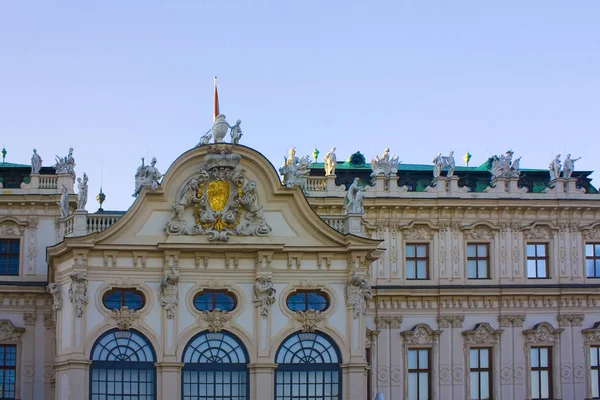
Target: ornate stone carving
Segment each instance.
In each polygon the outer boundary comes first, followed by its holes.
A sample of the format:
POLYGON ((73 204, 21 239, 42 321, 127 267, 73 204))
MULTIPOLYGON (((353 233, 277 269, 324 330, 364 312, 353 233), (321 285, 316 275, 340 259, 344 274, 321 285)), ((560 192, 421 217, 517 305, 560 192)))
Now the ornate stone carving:
POLYGON ((211 311, 203 311, 205 321, 208 323, 208 330, 211 332, 220 332, 224 327, 226 323, 231 317, 227 311, 223 311, 217 308, 211 311))
POLYGON ((364 214, 363 200, 366 192, 366 187, 359 187, 359 178, 355 178, 353 182, 348 189, 345 198, 345 205, 344 209, 346 214, 364 214))
POLYGON ((335 171, 337 163, 335 152, 336 148, 334 146, 324 157, 325 176, 334 175, 335 175, 335 171))
POLYGON ((493 238, 493 234, 487 227, 483 227, 479 226, 472 229, 464 230, 463 234, 466 240, 490 240, 493 238))
POLYGON ((563 327, 574 326, 581 326, 585 316, 585 314, 581 313, 574 313, 572 314, 561 314, 557 317, 559 324, 559 326, 563 327))
POLYGON ((23 232, 23 227, 20 226, 16 223, 12 221, 6 221, 0 224, 0 236, 22 236, 23 232))
POLYGON ((112 317, 116 320, 118 329, 121 330, 129 330, 135 320, 139 318, 139 315, 136 310, 130 309, 126 306, 123 306, 119 309, 112 309, 112 317))
POLYGON ((207 135, 209 140, 201 140, 200 144, 207 144, 210 139, 209 133, 212 133, 212 137, 214 138, 214 143, 223 143, 228 131, 230 131, 231 143, 234 144, 239 144, 240 139, 243 135, 240 126, 242 120, 237 120, 235 125, 231 126, 226 120, 226 116, 223 114, 218 114, 216 117, 212 127, 203 137, 204 139, 207 135))
POLYGON ((73 182, 75 181, 76 176, 74 168, 75 166, 75 161, 73 157, 73 148, 70 148, 67 156, 64 157, 56 156, 56 160, 55 169, 57 174, 68 174, 72 176, 73 182))
POLYGON ((157 162, 157 158, 153 157, 150 165, 144 165, 144 158, 142 158, 142 164, 138 168, 135 175, 135 188, 134 192, 132 196, 136 198, 144 187, 149 188, 150 191, 154 191, 158 188, 160 179, 162 175, 155 166, 157 162))
POLYGON ((527 343, 531 345, 553 345, 559 342, 559 337, 563 329, 554 329, 550 323, 544 322, 535 325, 533 329, 523 331, 523 333, 526 337, 527 343))
POLYGON ((71 281, 69 292, 69 296, 71 303, 73 303, 75 307, 77 317, 82 317, 84 309, 88 302, 87 289, 87 280, 85 274, 81 272, 75 272, 70 275, 71 281))
POLYGON ((36 314, 33 312, 27 312, 23 314, 24 322, 26 326, 31 326, 35 325, 36 319, 36 314))
POLYGON ((574 159, 571 158, 571 154, 567 154, 567 156, 565 160, 564 159, 563 172, 563 178, 568 179, 570 179, 574 170, 574 164, 577 160, 581 159, 581 157, 574 159))
POLYGON ((497 156, 497 155, 491 157, 490 159, 492 180, 500 178, 518 178, 520 174, 520 157, 514 160, 513 161, 513 156, 514 152, 512 150, 508 150, 504 155, 497 156))
POLYGON ((10 320, 2 319, 0 322, 0 341, 21 341, 21 336, 25 330, 24 328, 18 328, 14 326, 10 320))
POLYGON ((322 321, 324 318, 319 311, 314 310, 310 309, 306 311, 298 311, 295 313, 294 318, 301 323, 302 327, 302 332, 314 332, 316 328, 318 323, 322 321))
POLYGON ((194 235, 207 234, 209 241, 227 241, 231 235, 248 236, 266 236, 271 232, 271 228, 267 223, 263 214, 263 207, 259 204, 255 181, 248 180, 244 175, 246 170, 238 167, 242 156, 232 152, 232 146, 226 145, 212 145, 203 163, 198 170, 198 174, 191 177, 178 192, 176 199, 172 206, 172 214, 164 229, 168 235, 194 235), (196 224, 190 228, 183 217, 184 209, 192 207, 196 224))
POLYGON ((352 315, 354 320, 362 314, 366 314, 367 305, 367 301, 372 298, 372 293, 370 284, 365 278, 360 276, 354 271, 346 283, 345 297, 348 308, 352 309, 352 315))
POLYGON ((586 345, 600 345, 600 322, 596 322, 593 326, 592 328, 585 329, 581 331, 584 336, 586 345))
POLYGON ((36 244, 36 235, 38 223, 38 217, 34 216, 30 216, 32 217, 28 217, 27 223, 29 235, 29 241, 28 246, 29 248, 27 256, 28 262, 28 267, 29 273, 35 273, 35 261, 37 253, 36 244))
POLYGON ((498 318, 501 327, 522 327, 526 316, 522 314, 513 315, 503 314, 505 315, 500 315, 498 318))
POLYGON ((69 206, 68 190, 64 185, 61 190, 61 197, 59 202, 58 203, 61 213, 61 218, 65 218, 69 216, 70 207, 69 206))
POLYGON ((549 240, 552 236, 551 232, 548 227, 542 226, 535 226, 527 232, 527 236, 526 234, 527 239, 536 239, 549 240))
POLYGON ((276 291, 271 280, 271 276, 268 275, 264 275, 257 278, 256 279, 253 290, 253 300, 254 306, 259 308, 260 314, 263 318, 267 318, 270 306, 275 302, 275 295, 276 291))
POLYGON ((56 311, 60 310, 62 307, 62 299, 61 286, 57 283, 49 283, 46 289, 47 289, 48 293, 50 293, 52 297, 52 308, 55 312, 56 311))
POLYGON ((42 166, 42 160, 38 153, 36 149, 33 149, 33 154, 31 158, 31 174, 39 174, 40 170, 42 166))
POLYGON ((404 235, 406 240, 431 240, 432 236, 432 233, 430 228, 426 226, 413 226, 413 227, 405 231, 404 235))
POLYGON ((400 333, 404 338, 406 344, 411 345, 432 345, 436 344, 440 335, 443 331, 435 331, 430 328, 428 324, 417 324, 413 329, 400 333))
POLYGON ((231 144, 239 144, 240 140, 243 135, 241 128, 240 129, 241 120, 237 119, 235 126, 229 126, 230 128, 230 132, 231 144))
POLYGON ((596 227, 592 229, 586 229, 582 230, 582 234, 584 239, 587 240, 596 240, 600 239, 600 228, 596 227))
POLYGON ((561 154, 557 154, 554 158, 549 165, 549 171, 550 179, 551 181, 556 179, 560 177, 561 163, 561 159, 560 161, 561 154))
POLYGON ((279 170, 282 177, 282 184, 289 188, 297 186, 301 188, 303 191, 307 191, 307 178, 310 172, 309 167, 311 162, 308 156, 305 156, 300 158, 295 155, 295 148, 290 148, 288 158, 284 161, 284 165, 279 170))
POLYGON ((54 328, 55 327, 55 323, 54 316, 52 313, 44 313, 43 317, 44 321, 44 324, 45 328, 49 330, 54 328))
POLYGON ((403 316, 381 316, 375 318, 375 322, 378 329, 385 329, 389 327, 391 329, 399 329, 403 320, 403 316))
POLYGON ((462 333, 465 338, 466 344, 475 346, 478 345, 493 345, 497 344, 503 331, 502 329, 495 330, 486 322, 476 324, 473 330, 463 331, 462 333))
POLYGON ((447 177, 451 177, 454 175, 455 163, 454 155, 454 151, 450 151, 449 156, 443 156, 439 152, 433 160, 434 169, 433 174, 434 178, 438 178, 441 174, 442 169, 448 167, 447 177))
POLYGON ((83 181, 81 178, 77 178, 78 185, 77 204, 77 210, 84 210, 87 202, 88 194, 88 177, 85 172, 83 175, 83 181))
POLYGON ((159 295, 159 300, 161 305, 165 310, 167 314, 167 319, 173 319, 175 315, 175 311, 178 304, 178 287, 179 277, 174 270, 171 272, 167 272, 161 283, 159 295))
POLYGON ((377 156, 371 160, 371 166, 372 170, 371 177, 380 176, 389 177, 393 174, 397 174, 398 165, 400 164, 399 157, 390 156, 389 152, 389 148, 386 148, 383 153, 381 157, 377 156))
POLYGON ((438 317, 437 322, 438 320, 438 326, 441 328, 461 328, 464 320, 464 315, 443 315, 438 317))

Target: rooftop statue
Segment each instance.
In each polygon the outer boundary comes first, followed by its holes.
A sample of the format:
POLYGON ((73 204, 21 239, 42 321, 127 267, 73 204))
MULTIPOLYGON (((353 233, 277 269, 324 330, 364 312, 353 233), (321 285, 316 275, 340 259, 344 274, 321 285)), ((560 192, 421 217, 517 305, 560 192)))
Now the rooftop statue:
POLYGON ((567 179, 570 179, 574 170, 574 163, 580 159, 581 159, 581 157, 574 159, 571 158, 571 154, 567 154, 567 156, 565 160, 564 159, 563 173, 563 177, 567 179))
POLYGON ((209 129, 202 137, 201 135, 200 141, 197 146, 203 145, 207 145, 209 144, 212 137, 212 129, 209 129))
POLYGON ((366 192, 366 188, 359 186, 359 178, 355 178, 353 182, 350 186, 346 194, 345 201, 345 214, 364 214, 363 199, 366 192))
POLYGON ((148 187, 152 191, 156 190, 159 184, 159 180, 162 176, 155 166, 157 161, 155 157, 153 157, 150 165, 144 165, 144 158, 142 158, 142 163, 140 167, 139 166, 135 175, 135 189, 133 197, 137 197, 141 191, 143 187, 148 187))
POLYGON ((64 157, 56 156, 56 160, 55 169, 57 174, 70 174, 75 182, 76 177, 74 168, 75 166, 75 161, 73 157, 73 148, 70 148, 67 156, 64 157))
POLYGON ((550 180, 554 180, 560 177, 561 163, 561 159, 560 161, 561 154, 557 154, 554 159, 553 159, 549 165, 549 168, 550 180))
POLYGON ((78 203, 77 208, 79 210, 84 210, 87 202, 88 194, 88 177, 86 173, 84 173, 83 176, 83 182, 81 178, 77 178, 78 184, 78 190, 77 199, 78 203))
POLYGON ((61 214, 61 218, 65 218, 65 217, 69 216, 69 207, 68 190, 64 185, 62 188, 60 201, 58 203, 60 208, 61 214))
MULTIPOLYGON (((239 144, 242 134, 241 127, 240 129, 241 120, 237 120, 235 125, 230 126, 226 120, 226 116, 220 113, 216 118, 210 131, 214 140, 214 143, 223 143, 228 131, 230 130, 231 144, 239 144)), ((210 139, 207 132, 201 139, 200 144, 207 144, 210 139), (207 137, 208 135, 208 139, 204 139, 207 137)))
POLYGON ((229 127, 231 128, 230 134, 231 138, 231 143, 234 144, 239 144, 240 140, 243 135, 240 126, 241 122, 242 121, 238 119, 233 127, 229 127))
POLYGON ((504 155, 490 157, 491 163, 491 169, 492 179, 503 178, 518 178, 520 174, 520 158, 513 160, 513 156, 514 152, 510 150, 504 155))
POLYGON ((451 150, 448 156, 442 156, 440 152, 436 156, 433 161, 434 168, 433 172, 434 178, 438 178, 441 174, 442 168, 448 167, 447 177, 451 177, 454 176, 455 162, 454 156, 454 152, 451 150))
POLYGON ((31 160, 31 174, 39 174, 40 171, 42 166, 42 160, 38 153, 36 149, 33 149, 33 154, 31 160))
POLYGON ((400 165, 399 157, 389 156, 389 148, 386 148, 383 153, 381 157, 377 156, 371 160, 371 166, 372 170, 371 177, 374 177, 378 175, 382 175, 388 178, 392 173, 396 173, 399 163, 400 165))
POLYGON ((335 152, 336 148, 334 146, 324 157, 325 176, 334 175, 335 175, 335 171, 337 162, 335 152))
POLYGON ((295 154, 295 148, 290 148, 288 158, 284 160, 284 165, 279 170, 279 171, 283 178, 283 184, 287 187, 291 188, 292 187, 299 186, 303 191, 306 190, 307 181, 307 177, 310 173, 309 169, 311 162, 308 156, 305 156, 299 159, 295 154))

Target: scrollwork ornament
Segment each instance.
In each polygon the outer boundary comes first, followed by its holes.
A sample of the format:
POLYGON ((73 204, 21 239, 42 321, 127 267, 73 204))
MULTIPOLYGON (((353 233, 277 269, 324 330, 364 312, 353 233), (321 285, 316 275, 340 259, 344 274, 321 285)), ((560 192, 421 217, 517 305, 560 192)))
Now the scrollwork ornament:
POLYGON ((2 319, 4 320, 0 320, 0 341, 11 341, 15 342, 21 340, 21 336, 25 330, 24 328, 18 328, 14 326, 10 320, 2 319))
POLYGON ((224 311, 217 308, 211 311, 203 311, 205 321, 208 323, 208 330, 211 332, 219 332, 223 330, 227 321, 229 321, 231 317, 226 310, 224 311))
POLYGON ((129 330, 135 320, 139 318, 139 315, 136 310, 131 309, 126 306, 124 306, 119 309, 112 309, 112 316, 117 322, 117 326, 119 330, 129 330))
POLYGON ((548 323, 544 322, 536 325, 533 329, 523 331, 523 333, 526 337, 528 344, 533 345, 553 345, 559 341, 559 336, 563 329, 555 329, 548 323))
POLYGON ((295 314, 295 319, 300 322, 302 326, 301 329, 302 332, 313 332, 316 330, 317 324, 323 320, 324 318, 318 310, 310 309, 305 311, 297 311, 295 314))

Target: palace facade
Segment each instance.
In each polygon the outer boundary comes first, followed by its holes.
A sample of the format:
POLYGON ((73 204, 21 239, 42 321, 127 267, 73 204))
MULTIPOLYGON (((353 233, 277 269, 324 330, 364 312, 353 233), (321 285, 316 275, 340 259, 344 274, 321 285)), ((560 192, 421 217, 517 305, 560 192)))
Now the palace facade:
POLYGON ((589 180, 590 171, 573 171, 572 163, 557 171, 521 169, 511 151, 476 167, 456 167, 452 154, 431 165, 403 165, 387 152, 368 163, 360 152, 341 162, 330 151, 324 163, 291 153, 279 172, 258 152, 241 144, 219 143, 198 145, 179 156, 162 177, 154 162, 137 170, 136 200, 126 212, 86 211, 87 177, 76 186, 72 152, 53 167, 0 163, 0 399, 120 400, 373 399, 379 393, 386 399, 600 399, 600 283, 600 196, 589 180))

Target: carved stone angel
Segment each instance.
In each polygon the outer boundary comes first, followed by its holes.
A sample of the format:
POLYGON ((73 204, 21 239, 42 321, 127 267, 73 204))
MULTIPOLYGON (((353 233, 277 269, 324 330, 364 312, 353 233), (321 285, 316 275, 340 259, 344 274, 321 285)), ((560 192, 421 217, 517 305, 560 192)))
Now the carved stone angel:
POLYGON ((178 288, 179 276, 174 273, 166 273, 161 283, 159 295, 160 304, 166 311, 168 319, 173 319, 175 315, 175 311, 178 304, 178 288))
POLYGON ((76 313, 77 317, 82 317, 84 309, 88 302, 87 289, 87 280, 85 274, 81 272, 75 272, 70 275, 71 281, 69 292, 69 296, 71 303, 75 304, 76 313))
POLYGON ((367 301, 372 298, 372 293, 370 285, 366 279, 360 276, 354 271, 346 283, 346 288, 345 295, 347 306, 353 310, 352 314, 354 319, 358 318, 362 314, 366 314, 367 305, 367 301))
POLYGON ((267 275, 264 275, 257 278, 254 285, 253 294, 253 301, 254 305, 260 309, 260 315, 264 318, 268 317, 269 308, 275 301, 275 295, 276 291, 271 280, 271 277, 267 275))

